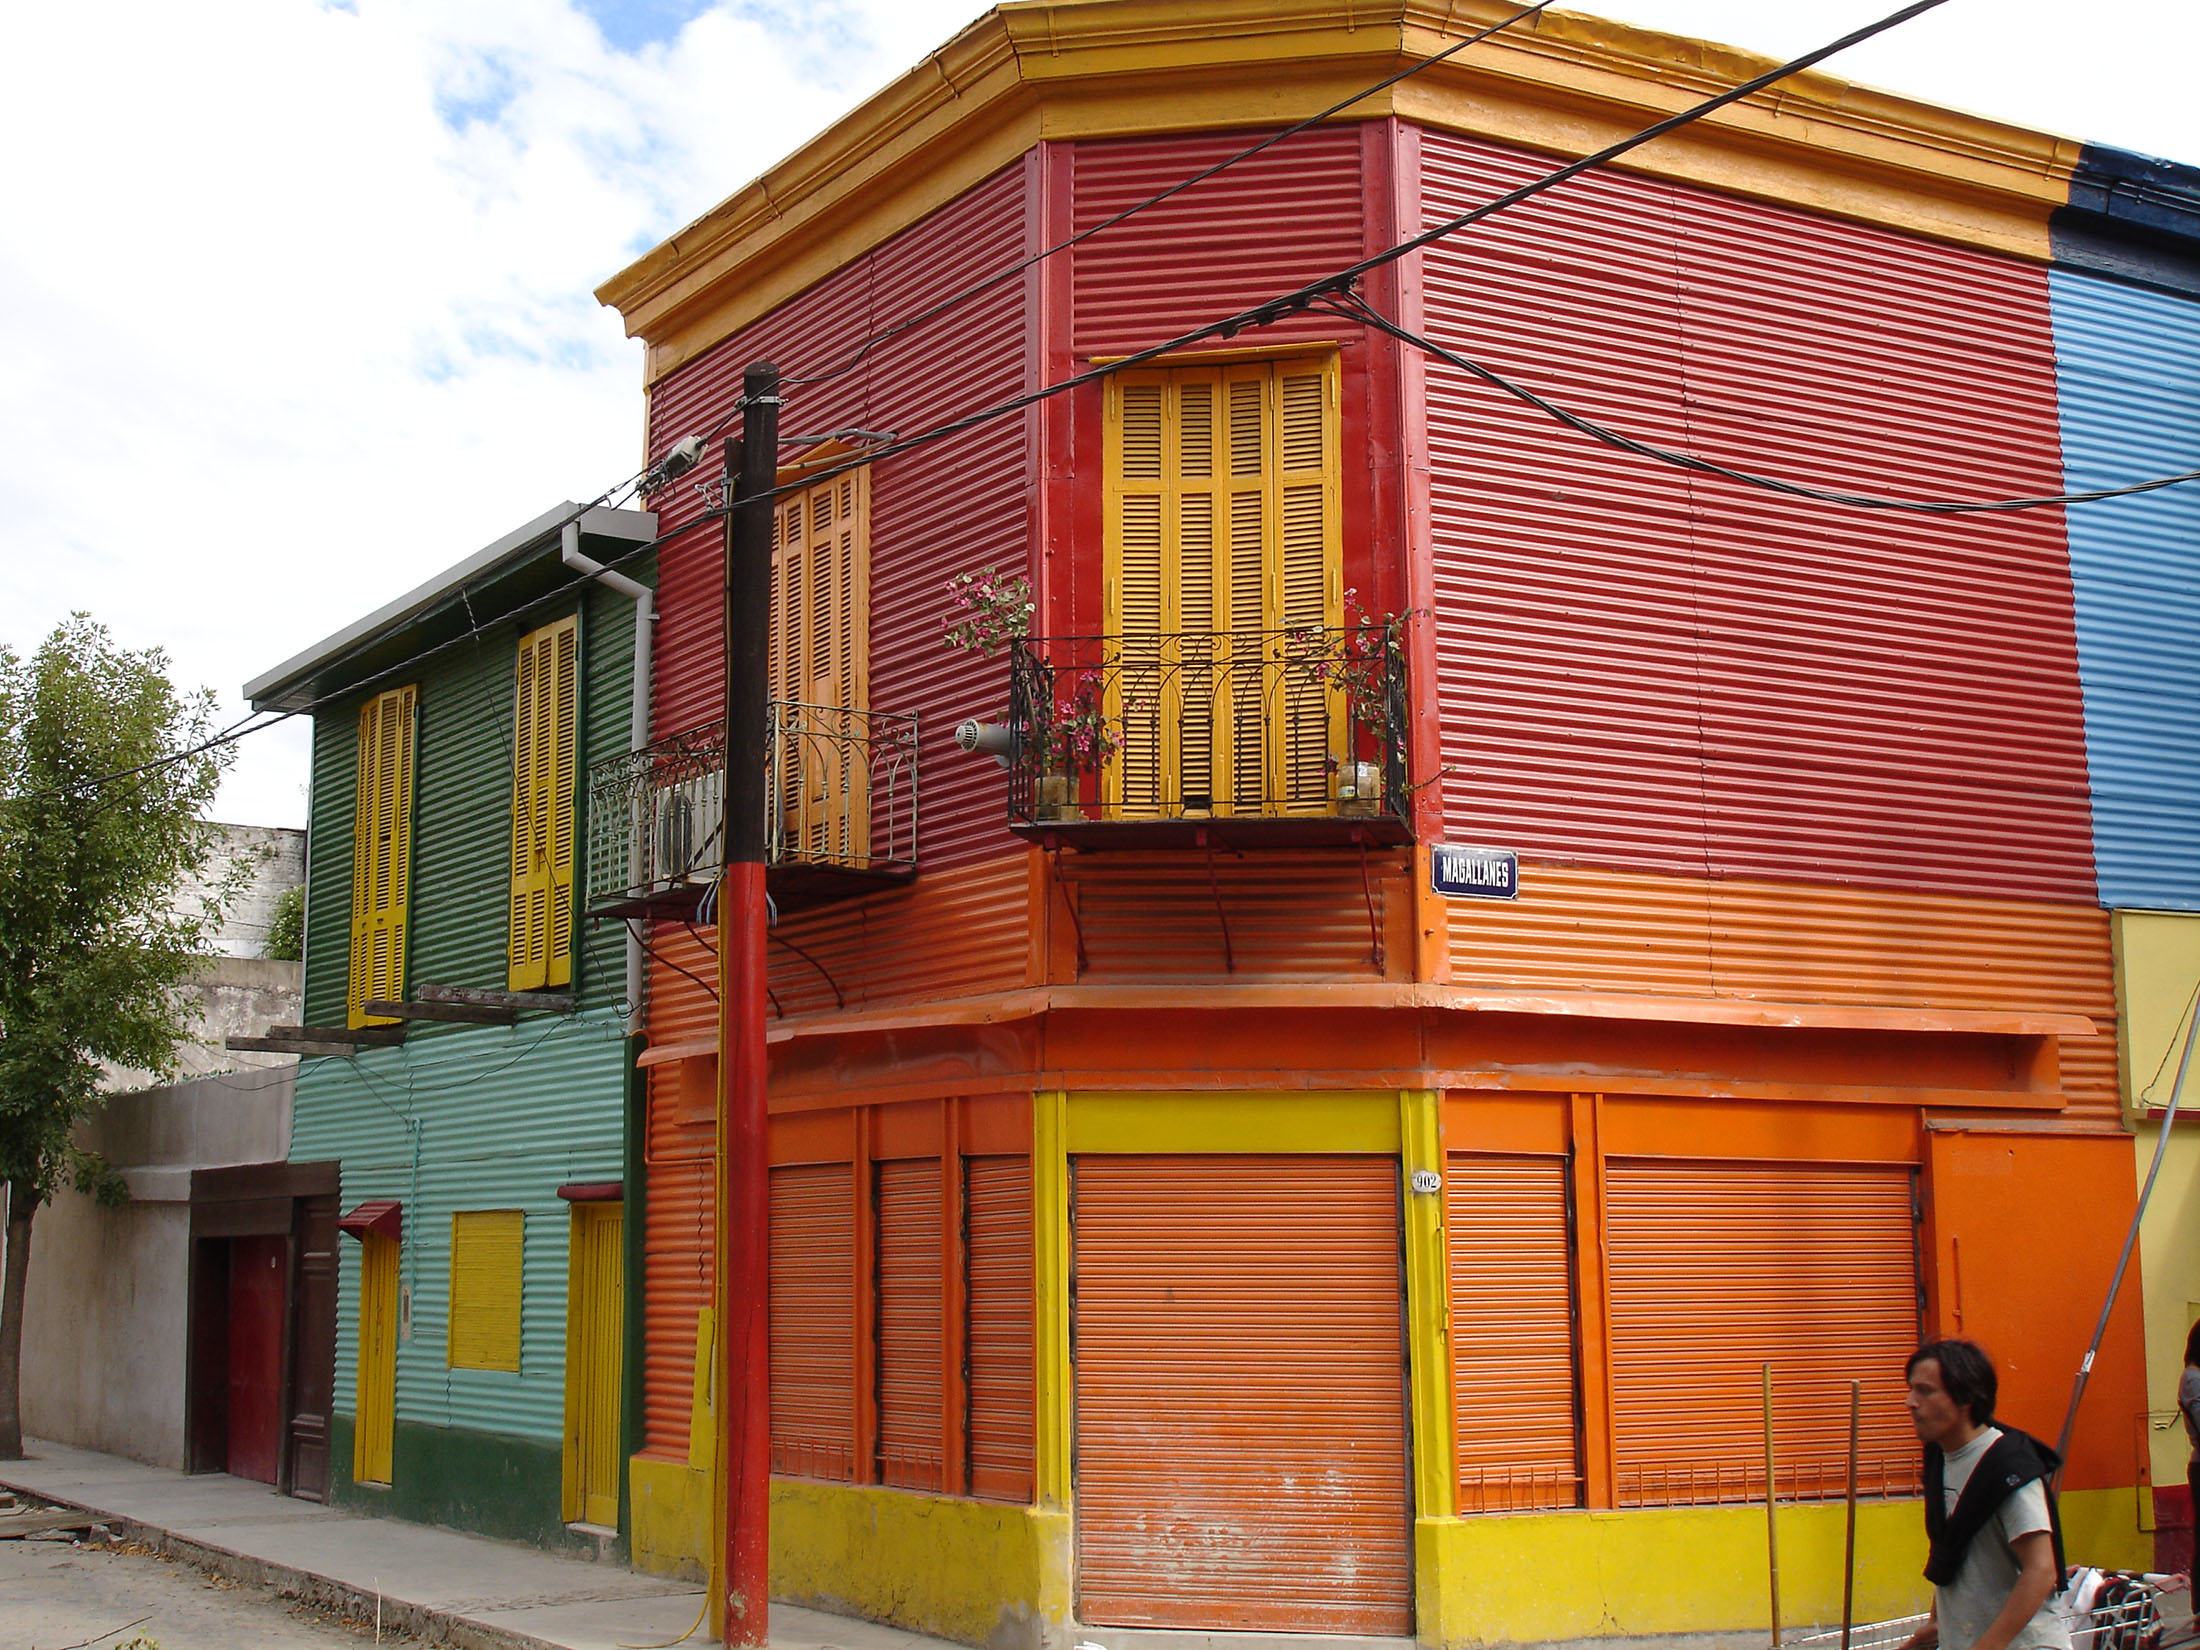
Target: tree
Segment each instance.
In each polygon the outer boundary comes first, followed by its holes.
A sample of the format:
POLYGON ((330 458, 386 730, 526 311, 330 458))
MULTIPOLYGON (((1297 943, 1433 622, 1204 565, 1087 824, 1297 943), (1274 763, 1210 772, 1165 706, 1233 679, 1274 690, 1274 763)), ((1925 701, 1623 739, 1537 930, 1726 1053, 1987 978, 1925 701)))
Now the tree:
POLYGON ((37 1210, 65 1185, 115 1203, 125 1195, 113 1170, 74 1138, 100 1105, 103 1062, 172 1075, 190 1017, 180 990, 206 955, 231 885, 218 876, 192 909, 179 909, 179 888, 207 865, 215 835, 201 820, 230 757, 226 745, 209 746, 215 707, 212 693, 178 694, 163 651, 126 651, 85 614, 59 625, 28 661, 0 647, 0 1177, 8 1193, 4 1274, 0 1272, 0 1460, 21 1458, 20 1360, 32 1226, 37 1210))
POLYGON ((263 947, 263 955, 270 960, 299 962, 303 957, 304 933, 304 888, 301 883, 287 888, 278 896, 269 922, 263 947))

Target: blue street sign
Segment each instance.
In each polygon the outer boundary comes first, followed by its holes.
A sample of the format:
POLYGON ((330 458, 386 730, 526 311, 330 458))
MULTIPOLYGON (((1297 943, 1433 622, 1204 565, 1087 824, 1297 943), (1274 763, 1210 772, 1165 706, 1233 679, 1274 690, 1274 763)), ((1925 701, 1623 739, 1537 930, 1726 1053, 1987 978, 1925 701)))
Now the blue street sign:
POLYGON ((1518 895, 1518 862, 1516 853, 1439 843, 1431 847, 1431 887, 1435 893, 1448 897, 1512 899, 1518 895))

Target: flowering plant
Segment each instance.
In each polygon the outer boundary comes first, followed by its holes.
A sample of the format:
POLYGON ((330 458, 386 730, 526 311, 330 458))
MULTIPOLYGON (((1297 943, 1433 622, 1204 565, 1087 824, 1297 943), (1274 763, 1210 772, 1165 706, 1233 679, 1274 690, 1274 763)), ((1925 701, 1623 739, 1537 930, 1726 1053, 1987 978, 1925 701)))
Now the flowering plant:
POLYGON ((956 575, 945 584, 950 616, 942 638, 948 647, 990 657, 1028 636, 1034 606, 1029 580, 1018 574, 1004 574, 993 564, 979 570, 956 575))
POLYGON ((1098 772, 1120 748, 1117 731, 1107 716, 1102 678, 1094 672, 1079 672, 1071 686, 1059 683, 1048 720, 1037 732, 1044 766, 1048 772, 1098 772))
POLYGON ((1343 690, 1349 719, 1348 741, 1356 748, 1361 730, 1373 735, 1379 747, 1389 727, 1391 683, 1402 658, 1401 625, 1420 610, 1379 620, 1362 607, 1353 588, 1344 592, 1348 625, 1334 630, 1319 626, 1301 626, 1291 631, 1288 645, 1292 659, 1315 682, 1343 690))

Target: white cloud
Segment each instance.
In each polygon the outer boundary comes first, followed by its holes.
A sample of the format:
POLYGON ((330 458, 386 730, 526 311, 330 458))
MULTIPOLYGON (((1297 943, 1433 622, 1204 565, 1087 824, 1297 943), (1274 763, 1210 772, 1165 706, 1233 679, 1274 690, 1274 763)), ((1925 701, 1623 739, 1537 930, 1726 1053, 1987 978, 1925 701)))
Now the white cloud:
MULTIPOLYGON (((969 22, 982 0, 858 0, 717 4, 623 52, 567 0, 358 0, 357 8, 266 0, 187 6, 124 0, 99 7, 15 6, 0 14, 0 152, 10 156, 0 263, 0 641, 28 647, 69 608, 90 608, 130 644, 168 646, 182 678, 234 697, 242 681, 563 497, 592 495, 640 462, 640 356, 591 289, 645 246, 704 210, 969 22)), ((2200 45, 2200 22, 2173 0, 2111 0, 2076 30, 2065 7, 1956 0, 1835 69, 2022 122, 2200 160, 2200 126, 2176 73, 2200 45)), ((1780 53, 1811 45, 1876 12, 1879 0, 1613 0, 1608 10, 1780 53)), ((246 742, 220 812, 257 823, 302 821, 306 740, 296 724, 246 742)), ((661 0, 627 0, 618 35, 677 13, 661 0)))

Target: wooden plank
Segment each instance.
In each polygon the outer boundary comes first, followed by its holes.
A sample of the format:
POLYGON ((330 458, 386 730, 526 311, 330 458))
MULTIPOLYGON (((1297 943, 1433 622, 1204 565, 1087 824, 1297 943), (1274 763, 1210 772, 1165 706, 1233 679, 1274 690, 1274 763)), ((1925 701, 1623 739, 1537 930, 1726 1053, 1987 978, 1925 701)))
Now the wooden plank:
POLYGON ((41 1511, 22 1511, 0 1518, 0 1541, 63 1530, 86 1530, 107 1521, 101 1516, 90 1512, 57 1509, 41 1511))
POLYGON ((336 1042, 288 1037, 264 1037, 230 1036, 225 1039, 224 1047, 230 1051, 297 1055, 303 1057, 337 1057, 353 1055, 358 1047, 350 1042, 336 1042))
POLYGON ((446 1001, 409 1001, 374 999, 366 1003, 364 1012, 374 1016, 419 1022, 509 1025, 515 1023, 519 1012, 517 1007, 446 1001))
POLYGON ((534 1010, 562 1013, 573 1013, 577 1003, 571 994, 543 992, 520 992, 428 983, 417 986, 414 1000, 423 1003, 451 1003, 525 1011, 534 1010))
POLYGON ((274 1038, 362 1046, 395 1046, 402 1043, 405 1034, 402 1026, 385 1026, 351 1028, 336 1026, 316 1026, 285 1024, 270 1024, 265 1035, 274 1038))

